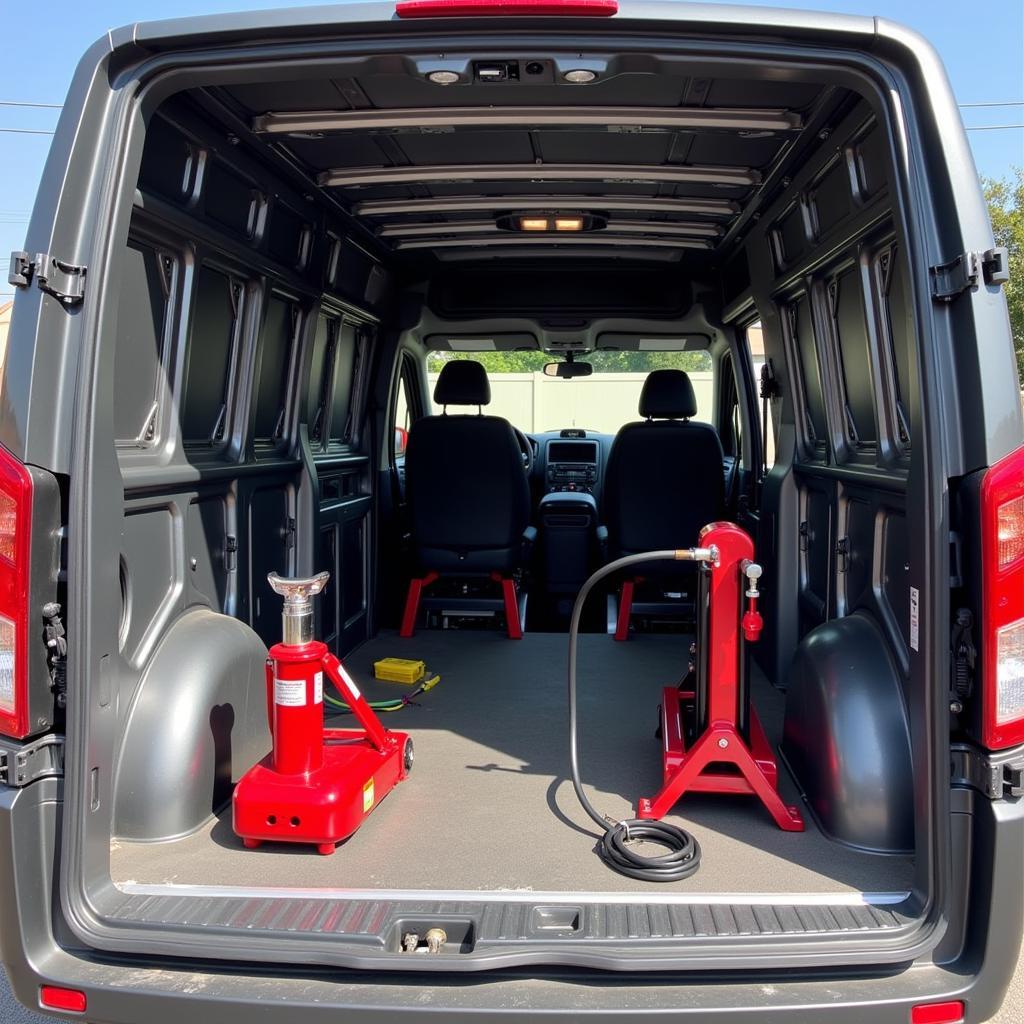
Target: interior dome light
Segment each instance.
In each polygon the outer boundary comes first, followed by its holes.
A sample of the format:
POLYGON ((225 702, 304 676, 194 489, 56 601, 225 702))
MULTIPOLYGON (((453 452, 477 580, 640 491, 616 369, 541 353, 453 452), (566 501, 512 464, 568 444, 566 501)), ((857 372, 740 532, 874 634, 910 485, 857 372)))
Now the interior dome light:
POLYGON ((456 72, 448 70, 438 70, 428 73, 428 80, 435 84, 442 85, 450 85, 459 82, 459 76, 456 72))
POLYGON ((564 73, 564 79, 570 83, 579 84, 584 84, 594 81, 597 76, 594 71, 587 69, 572 69, 564 73))
POLYGON ((555 227, 556 231, 573 232, 583 231, 583 219, 579 217, 560 217, 555 219, 555 227))
POLYGON ((542 217, 521 217, 519 221, 519 226, 522 231, 544 232, 550 230, 550 223, 548 218, 542 217))

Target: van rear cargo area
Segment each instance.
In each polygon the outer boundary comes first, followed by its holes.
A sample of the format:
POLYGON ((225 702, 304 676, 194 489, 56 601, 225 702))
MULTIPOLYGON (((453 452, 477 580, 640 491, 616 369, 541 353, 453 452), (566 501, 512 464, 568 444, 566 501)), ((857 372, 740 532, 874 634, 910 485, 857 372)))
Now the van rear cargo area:
MULTIPOLYGON (((344 662, 369 700, 403 697, 409 687, 373 680, 372 662, 388 656, 419 658, 442 677, 438 686, 399 712, 382 716, 385 725, 411 733, 417 757, 412 775, 385 798, 366 825, 328 857, 318 856, 315 847, 281 843, 247 851, 232 830, 229 806, 196 833, 164 843, 113 842, 111 856, 112 877, 119 884, 380 890, 452 894, 468 891, 567 893, 647 892, 656 900, 662 895, 904 893, 912 887, 912 859, 864 853, 828 839, 808 814, 806 832, 781 832, 753 796, 686 795, 668 819, 690 829, 702 847, 701 869, 691 879, 668 885, 639 881, 610 871, 594 852, 597 831, 578 805, 567 771, 566 635, 528 632, 521 641, 509 641, 500 632, 422 630, 411 640, 386 631, 360 648, 344 662)), ((606 814, 631 818, 638 797, 655 793, 661 784, 660 742, 655 735, 662 687, 679 681, 686 668, 690 637, 650 633, 619 644, 609 636, 589 634, 580 638, 581 771, 589 796, 606 814)), ((781 736, 784 695, 754 669, 752 698, 773 744, 781 736)), ((807 809, 789 772, 780 764, 780 789, 785 800, 807 809)), ((344 715, 329 724, 352 724, 344 715)))

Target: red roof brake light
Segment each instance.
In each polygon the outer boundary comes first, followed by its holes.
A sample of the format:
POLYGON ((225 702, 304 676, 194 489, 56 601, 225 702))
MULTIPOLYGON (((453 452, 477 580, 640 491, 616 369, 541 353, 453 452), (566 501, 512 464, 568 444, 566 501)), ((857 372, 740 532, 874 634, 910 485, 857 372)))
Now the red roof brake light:
POLYGON ((396 14, 400 18, 506 16, 604 17, 609 17, 618 13, 618 0, 400 0, 396 5, 396 14))

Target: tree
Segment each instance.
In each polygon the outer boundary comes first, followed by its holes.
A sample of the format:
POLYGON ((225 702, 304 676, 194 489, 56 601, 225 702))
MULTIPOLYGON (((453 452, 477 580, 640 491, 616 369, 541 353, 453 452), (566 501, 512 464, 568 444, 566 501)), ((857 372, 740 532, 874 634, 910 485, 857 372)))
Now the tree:
POLYGON ((1024 382, 1024 168, 1017 167, 1014 171, 1012 179, 988 179, 984 180, 984 192, 988 205, 996 244, 1007 248, 1009 253, 1009 281, 1005 287, 1019 372, 1024 382))
MULTIPOLYGON (((595 351, 581 355, 580 359, 593 365, 595 373, 608 372, 647 372, 659 368, 679 368, 690 372, 711 370, 710 356, 703 350, 689 352, 629 351, 595 351)), ((560 360, 557 356, 539 351, 517 352, 477 352, 464 354, 438 351, 429 354, 428 371, 438 372, 444 363, 453 359, 466 358, 481 362, 490 374, 540 372, 546 363, 560 360)))

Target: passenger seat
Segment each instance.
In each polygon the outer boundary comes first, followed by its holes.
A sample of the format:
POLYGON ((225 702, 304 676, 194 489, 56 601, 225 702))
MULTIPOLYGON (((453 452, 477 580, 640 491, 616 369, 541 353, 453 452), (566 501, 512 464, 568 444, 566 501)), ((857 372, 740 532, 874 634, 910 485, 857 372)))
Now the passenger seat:
MULTIPOLYGON (((603 488, 602 515, 609 559, 650 550, 685 548, 697 544, 700 528, 722 517, 725 506, 723 452, 717 432, 710 424, 691 421, 697 412, 696 396, 688 374, 678 369, 660 369, 647 375, 639 401, 639 413, 645 419, 624 425, 617 434, 610 453, 603 488)), ((615 639, 627 639, 630 609, 635 582, 631 580, 624 584, 615 639)), ((683 575, 692 580, 692 569, 683 575)))
POLYGON ((413 544, 420 574, 411 579, 400 635, 413 636, 422 591, 441 576, 489 576, 501 585, 509 637, 520 638, 521 630, 514 574, 520 567, 537 530, 529 526, 531 498, 520 447, 510 423, 501 417, 483 415, 482 408, 490 402, 490 386, 484 366, 474 360, 454 360, 445 364, 435 386, 434 401, 445 408, 442 415, 424 417, 414 424, 409 435, 405 465, 413 544), (476 413, 448 415, 447 405, 478 407, 476 413))

